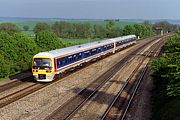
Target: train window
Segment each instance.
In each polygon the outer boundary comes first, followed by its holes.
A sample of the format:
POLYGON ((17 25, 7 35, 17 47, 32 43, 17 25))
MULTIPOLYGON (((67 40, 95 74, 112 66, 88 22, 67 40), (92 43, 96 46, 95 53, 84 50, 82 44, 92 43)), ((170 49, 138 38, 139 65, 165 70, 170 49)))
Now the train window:
POLYGON ((65 65, 66 61, 65 58, 58 58, 57 61, 57 68, 59 68, 65 65))
POLYGON ((92 49, 93 52, 97 50, 96 49, 92 49))
POLYGON ((97 51, 99 54, 101 52, 101 48, 98 48, 97 51))
POLYGON ((73 61, 76 61, 77 57, 77 55, 75 53, 73 56, 73 61))
POLYGON ((63 58, 62 59, 62 63, 64 66, 67 62, 67 61, 65 57, 63 58))
POLYGON ((108 44, 107 47, 107 49, 111 49, 111 44, 108 44))
POLYGON ((77 55, 77 59, 81 59, 82 55, 83 54, 79 53, 77 55))
POLYGON ((93 55, 97 53, 97 50, 96 49, 92 49, 91 52, 93 55))
POLYGON ((69 56, 68 59, 69 62, 72 62, 73 60, 73 56, 69 56))
POLYGON ((116 46, 119 46, 120 45, 119 42, 116 42, 116 46))
POLYGON ((57 60, 57 68, 60 68, 62 63, 60 58, 58 59, 57 60))
POLYGON ((73 57, 71 56, 68 57, 69 59, 73 57))
POLYGON ((90 51, 86 51, 85 50, 84 55, 85 58, 90 56, 90 51))

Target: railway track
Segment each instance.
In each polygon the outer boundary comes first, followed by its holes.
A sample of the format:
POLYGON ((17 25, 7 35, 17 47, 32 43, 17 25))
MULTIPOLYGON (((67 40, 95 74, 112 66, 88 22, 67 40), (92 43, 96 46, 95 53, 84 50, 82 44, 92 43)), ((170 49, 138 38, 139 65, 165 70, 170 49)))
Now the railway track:
MULTIPOLYGON (((14 80, 10 82, 0 86, 0 93, 1 93, 7 90, 11 89, 10 89, 18 86, 23 84, 26 84, 27 83, 30 82, 30 80, 32 80, 33 78, 31 75, 30 77, 26 77, 25 79, 20 79, 20 80, 14 80), (28 79, 28 81, 26 80, 25 79, 28 79)), ((31 81, 31 82, 33 82, 31 81)))
POLYGON ((111 68, 101 76, 92 83, 87 87, 80 91, 77 96, 74 96, 74 97, 70 99, 65 103, 57 109, 51 114, 45 118, 46 120, 55 119, 68 119, 72 118, 77 111, 90 99, 94 96, 105 83, 110 80, 110 78, 116 74, 123 66, 126 62, 132 59, 136 54, 138 52, 142 50, 148 46, 152 41, 149 42, 149 43, 144 46, 142 46, 137 49, 124 58, 111 68))
POLYGON ((13 93, 9 94, 8 95, 1 98, 0 99, 0 108, 1 108, 13 102, 18 100, 19 99, 24 97, 38 90, 43 88, 43 87, 47 86, 47 84, 35 83, 23 89, 17 91, 13 93))
POLYGON ((152 51, 148 51, 145 56, 146 56, 143 61, 141 61, 135 70, 128 79, 127 81, 121 89, 114 98, 113 100, 106 110, 101 119, 102 120, 108 119, 109 120, 114 119, 112 120, 117 119, 124 120, 126 116, 128 110, 139 87, 143 79, 145 74, 148 67, 148 62, 146 63, 141 71, 139 76, 130 84, 129 83, 132 78, 138 69, 137 69, 143 62, 148 57, 154 56, 153 57, 157 56, 157 52, 156 51, 160 49, 163 42, 162 41, 155 45, 155 46, 152 51), (125 99, 127 100, 122 99, 123 97, 121 96, 126 96, 125 99), (127 94, 127 91, 129 91, 130 95, 127 94))

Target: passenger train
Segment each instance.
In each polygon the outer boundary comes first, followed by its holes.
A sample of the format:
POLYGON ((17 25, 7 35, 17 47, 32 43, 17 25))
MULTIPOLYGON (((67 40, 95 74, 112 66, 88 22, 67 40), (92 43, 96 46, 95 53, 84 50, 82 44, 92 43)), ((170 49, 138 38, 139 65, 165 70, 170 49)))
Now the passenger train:
POLYGON ((100 57, 110 53, 114 53, 119 50, 120 50, 125 47, 129 46, 136 43, 136 36, 134 35, 127 35, 129 36, 125 36, 109 39, 103 40, 95 42, 78 45, 65 48, 59 49, 54 50, 45 52, 41 52, 37 54, 33 57, 32 69, 33 75, 37 81, 42 82, 49 82, 55 79, 57 75, 58 75, 66 71, 67 70, 80 66, 84 63, 89 61, 94 60, 100 57))

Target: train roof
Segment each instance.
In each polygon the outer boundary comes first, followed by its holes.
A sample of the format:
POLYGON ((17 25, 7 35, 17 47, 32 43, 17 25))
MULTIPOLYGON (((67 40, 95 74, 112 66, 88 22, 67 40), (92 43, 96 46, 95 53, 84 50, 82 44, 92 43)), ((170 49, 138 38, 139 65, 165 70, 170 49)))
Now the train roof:
POLYGON ((137 37, 134 35, 127 35, 129 36, 125 36, 114 38, 108 39, 94 42, 82 44, 81 45, 77 45, 64 48, 53 50, 45 52, 41 52, 35 55, 34 57, 43 56, 48 56, 53 58, 55 57, 64 55, 72 53, 76 53, 76 52, 85 50, 93 48, 91 49, 108 44, 114 43, 114 41, 116 42, 121 41, 132 38, 137 37))

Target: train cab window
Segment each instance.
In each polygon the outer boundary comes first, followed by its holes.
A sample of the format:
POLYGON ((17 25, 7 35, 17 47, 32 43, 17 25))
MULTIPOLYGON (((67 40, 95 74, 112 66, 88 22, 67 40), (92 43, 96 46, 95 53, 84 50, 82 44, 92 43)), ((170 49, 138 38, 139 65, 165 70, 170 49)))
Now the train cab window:
POLYGON ((51 59, 47 58, 34 58, 33 68, 39 67, 39 69, 52 68, 52 66, 51 59))

